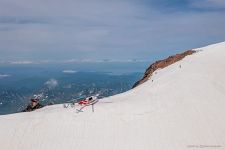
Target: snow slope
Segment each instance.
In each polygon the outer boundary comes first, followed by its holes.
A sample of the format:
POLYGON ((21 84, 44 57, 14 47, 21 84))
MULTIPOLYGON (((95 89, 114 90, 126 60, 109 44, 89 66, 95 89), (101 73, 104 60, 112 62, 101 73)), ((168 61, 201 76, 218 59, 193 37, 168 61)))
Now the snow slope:
POLYGON ((80 150, 171 150, 200 149, 204 148, 212 150, 215 149, 225 149, 225 42, 221 43, 197 49, 198 52, 166 68, 156 71, 150 80, 139 86, 125 93, 100 100, 94 107, 95 111, 93 114, 91 107, 84 108, 84 112, 79 113, 73 108, 64 109, 62 105, 49 106, 39 110, 29 113, 23 113, 0 116, 0 150, 67 150, 71 149, 80 150))

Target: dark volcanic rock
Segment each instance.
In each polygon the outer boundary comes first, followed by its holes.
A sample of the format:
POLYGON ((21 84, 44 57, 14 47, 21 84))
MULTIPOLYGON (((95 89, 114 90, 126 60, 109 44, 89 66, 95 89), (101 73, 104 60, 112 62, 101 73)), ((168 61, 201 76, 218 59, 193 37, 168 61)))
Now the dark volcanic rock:
POLYGON ((37 109, 39 109, 43 107, 45 107, 39 103, 39 99, 31 99, 31 103, 27 106, 25 110, 22 111, 24 112, 28 112, 33 111, 37 109))
POLYGON ((187 51, 186 51, 182 53, 171 56, 170 56, 167 58, 166 59, 157 61, 149 66, 149 67, 146 71, 142 79, 138 81, 134 84, 132 88, 134 88, 148 80, 152 75, 154 71, 155 71, 160 68, 161 69, 166 67, 184 58, 185 56, 190 55, 196 52, 193 50, 189 50, 187 51))
POLYGON ((32 107, 32 105, 28 105, 25 110, 21 111, 24 112, 28 112, 33 111, 37 109, 39 109, 45 106, 42 105, 40 104, 35 105, 37 106, 32 107))

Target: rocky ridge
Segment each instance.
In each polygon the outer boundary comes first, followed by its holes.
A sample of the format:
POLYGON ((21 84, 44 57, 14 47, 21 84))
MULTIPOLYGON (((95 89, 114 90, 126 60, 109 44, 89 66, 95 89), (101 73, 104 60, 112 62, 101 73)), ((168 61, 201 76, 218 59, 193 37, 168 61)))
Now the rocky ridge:
POLYGON ((192 50, 188 50, 182 53, 171 56, 168 57, 168 58, 154 62, 155 63, 151 64, 145 72, 143 78, 138 81, 134 84, 132 88, 134 88, 145 82, 152 76, 153 72, 157 70, 157 69, 161 69, 166 67, 176 62, 181 60, 188 55, 191 55, 197 51, 192 50))

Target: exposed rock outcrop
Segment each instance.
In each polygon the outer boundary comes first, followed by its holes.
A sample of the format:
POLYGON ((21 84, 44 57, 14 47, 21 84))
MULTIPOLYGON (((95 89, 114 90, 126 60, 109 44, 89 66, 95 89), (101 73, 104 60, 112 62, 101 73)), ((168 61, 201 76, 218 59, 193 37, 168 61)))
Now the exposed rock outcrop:
POLYGON ((32 107, 32 105, 29 105, 25 108, 27 109, 25 109, 21 112, 28 112, 33 111, 37 109, 39 109, 45 106, 42 105, 40 104, 35 105, 37 106, 32 107))
POLYGON ((167 58, 166 59, 157 61, 149 66, 149 67, 146 71, 142 79, 138 81, 134 84, 132 88, 134 88, 148 80, 152 75, 154 71, 158 70, 156 69, 161 69, 166 67, 184 58, 185 56, 190 55, 196 52, 193 50, 189 50, 187 51, 186 51, 182 53, 171 56, 170 56, 167 58))
POLYGON ((28 112, 33 111, 37 109, 39 109, 43 107, 45 107, 39 103, 39 99, 31 99, 31 103, 26 107, 27 108, 22 111, 23 112, 28 112))

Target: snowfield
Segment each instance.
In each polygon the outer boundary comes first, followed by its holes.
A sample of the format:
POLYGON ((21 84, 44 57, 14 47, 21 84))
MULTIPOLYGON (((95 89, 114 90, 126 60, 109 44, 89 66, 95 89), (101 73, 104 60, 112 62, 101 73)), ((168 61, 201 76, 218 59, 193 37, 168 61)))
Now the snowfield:
POLYGON ((125 93, 99 100, 94 106, 94 112, 92 112, 92 107, 85 107, 83 112, 77 113, 75 108, 63 108, 63 105, 58 105, 50 106, 28 113, 22 113, 0 116, 0 150, 88 150, 194 150, 198 149, 221 150, 225 150, 225 42, 205 47, 196 49, 197 52, 161 70, 157 70, 151 78, 143 84, 125 93))

